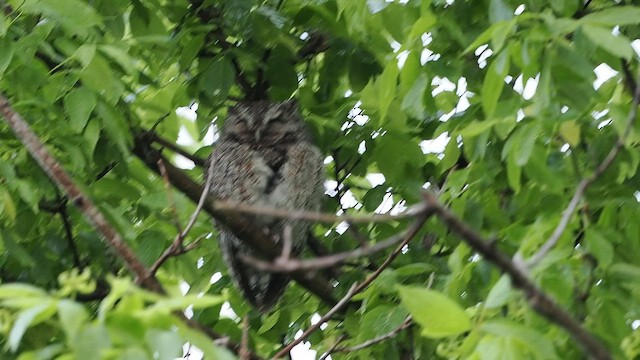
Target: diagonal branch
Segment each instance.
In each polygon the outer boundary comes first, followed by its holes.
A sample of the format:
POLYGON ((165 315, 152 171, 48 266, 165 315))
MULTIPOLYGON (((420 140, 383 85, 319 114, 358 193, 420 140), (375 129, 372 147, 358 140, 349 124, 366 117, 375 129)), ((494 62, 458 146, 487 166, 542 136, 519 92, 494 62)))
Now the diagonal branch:
POLYGON ((363 281, 359 284, 354 284, 343 298, 339 302, 339 303, 326 314, 314 325, 305 331, 300 337, 284 347, 273 357, 275 358, 282 357, 290 351, 294 347, 308 337, 314 332, 318 330, 323 323, 327 321, 337 312, 343 307, 357 294, 365 290, 391 263, 402 251, 403 247, 408 244, 422 226, 428 217, 425 213, 418 218, 410 228, 410 231, 407 232, 404 239, 376 270, 363 281))
POLYGON ((316 331, 345 305, 349 302, 349 301, 356 293, 357 287, 355 282, 344 297, 329 311, 315 324, 310 327, 297 339, 293 341, 276 353, 273 357, 275 359, 281 358, 291 351, 291 349, 304 340, 311 334, 316 331))
POLYGON ((107 243, 124 261, 129 270, 133 273, 144 287, 159 293, 165 293, 159 282, 154 278, 132 250, 127 246, 122 238, 109 223, 96 206, 89 198, 77 185, 65 169, 61 166, 44 146, 37 136, 30 128, 26 121, 13 109, 4 95, 0 93, 0 112, 14 132, 40 166, 55 183, 66 193, 68 197, 81 211, 84 215, 104 237, 107 243))
MULTIPOLYGON (((81 190, 68 173, 46 148, 24 119, 13 109, 4 95, 0 92, 0 113, 19 139, 39 165, 46 173, 64 192, 67 196, 80 210, 85 217, 103 236, 108 246, 119 255, 125 263, 127 267, 136 277, 137 282, 147 289, 160 294, 166 293, 161 284, 151 273, 138 258, 87 195, 81 190)), ((222 337, 210 329, 195 321, 186 317, 182 312, 178 311, 173 314, 190 327, 198 330, 206 334, 213 340, 222 337)), ((229 342, 225 345, 236 352, 240 349, 238 344, 229 342)), ((251 359, 260 359, 254 354, 250 354, 251 359)))
MULTIPOLYGON (((213 176, 212 167, 207 167, 207 175, 204 188, 203 189, 199 199, 197 205, 186 226, 183 230, 178 229, 178 233, 172 243, 151 266, 150 271, 154 275, 162 264, 171 257, 184 253, 187 249, 183 245, 184 240, 194 224, 203 207, 210 189, 212 174, 213 176)), ((168 177, 165 166, 161 158, 158 163, 159 169, 164 177, 166 177, 168 185, 170 183, 168 177)), ((188 245, 188 247, 193 247, 198 242, 197 240, 188 245)))
POLYGON ((435 196, 429 193, 424 193, 425 201, 432 207, 436 214, 452 231, 456 233, 471 247, 489 261, 493 263, 501 270, 510 276, 512 284, 524 292, 526 298, 533 309, 548 320, 563 328, 584 348, 586 353, 595 359, 602 360, 609 360, 613 357, 600 341, 585 329, 563 309, 550 298, 545 292, 540 289, 528 278, 527 274, 506 255, 497 249, 494 242, 485 239, 456 216, 448 209, 439 203, 435 196))
MULTIPOLYGON (((616 142, 605 158, 599 165, 591 176, 584 178, 578 185, 567 207, 564 211, 560 221, 550 237, 536 253, 526 261, 526 264, 518 264, 532 267, 539 263, 558 242, 565 230, 574 214, 577 207, 584 196, 587 188, 592 184, 609 168, 624 145, 626 139, 632 131, 634 122, 637 115, 638 107, 640 103, 640 86, 637 85, 637 81, 635 87, 632 102, 625 124, 624 132, 617 138, 616 142)), ((522 262, 517 254, 515 261, 519 263, 522 262)))
POLYGON ((360 344, 350 347, 343 347, 335 348, 332 352, 352 352, 360 350, 374 345, 387 340, 395 337, 403 331, 413 326, 414 324, 411 316, 408 316, 403 322, 402 324, 388 333, 372 339, 366 341, 360 344))

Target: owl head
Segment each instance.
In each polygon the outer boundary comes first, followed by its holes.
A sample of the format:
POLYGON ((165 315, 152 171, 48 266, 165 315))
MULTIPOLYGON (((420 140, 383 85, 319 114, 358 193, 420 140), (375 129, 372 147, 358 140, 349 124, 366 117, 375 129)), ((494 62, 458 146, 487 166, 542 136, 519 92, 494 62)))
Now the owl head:
POLYGON ((240 102, 229 110, 229 114, 222 128, 221 136, 238 142, 259 145, 270 145, 310 140, 309 132, 299 113, 296 102, 292 100, 284 102, 273 102, 261 100, 262 101, 240 102))

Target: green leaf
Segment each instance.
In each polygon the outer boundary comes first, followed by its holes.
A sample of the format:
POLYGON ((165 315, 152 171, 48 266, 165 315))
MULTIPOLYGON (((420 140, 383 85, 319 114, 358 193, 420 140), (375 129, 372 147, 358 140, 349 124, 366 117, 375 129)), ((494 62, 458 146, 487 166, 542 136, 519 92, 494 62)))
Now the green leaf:
POLYGON ((503 89, 505 82, 505 78, 508 73, 510 65, 509 60, 509 56, 507 51, 501 51, 488 67, 482 87, 482 105, 486 118, 492 117, 503 89))
POLYGON ((385 68, 382 74, 375 79, 375 81, 369 83, 362 91, 362 99, 364 107, 377 111, 380 124, 383 124, 386 119, 387 113, 390 106, 395 97, 396 92, 397 80, 399 72, 396 61, 391 61, 385 68))
POLYGON ((0 214, 4 214, 11 222, 15 221, 16 215, 16 209, 15 204, 9 192, 3 189, 0 192, 0 214))
POLYGON ((613 6, 604 10, 591 13, 581 18, 579 21, 586 24, 595 24, 613 26, 631 25, 640 23, 640 8, 633 6, 613 6))
POLYGON ((101 18, 92 7, 85 2, 77 0, 57 0, 53 1, 31 0, 26 0, 23 2, 19 2, 20 10, 26 13, 35 14, 43 14, 48 20, 52 20, 59 23, 73 34, 79 35, 84 37, 88 34, 91 27, 97 26, 101 25, 101 18))
POLYGON ((111 340, 107 330, 102 324, 92 324, 81 329, 76 337, 72 339, 71 343, 76 359, 97 360, 101 360, 103 352, 107 349, 111 347, 111 340))
POLYGON ((91 61, 79 74, 83 84, 96 93, 102 95, 108 101, 113 103, 124 91, 124 86, 119 76, 116 76, 113 72, 108 63, 103 57, 96 55, 91 61))
POLYGON ((507 160, 507 181, 509 185, 515 193, 519 192, 521 188, 521 183, 520 179, 521 177, 522 167, 517 165, 511 156, 507 160))
POLYGON ((581 133, 580 128, 576 121, 572 119, 572 121, 563 122, 560 126, 560 134, 573 148, 580 143, 580 137, 581 133))
POLYGON ((159 355, 154 359, 165 360, 173 360, 182 356, 182 346, 183 342, 179 335, 172 331, 163 331, 152 329, 146 333, 145 339, 154 353, 159 355))
POLYGON ((204 71, 200 76, 198 84, 200 91, 203 92, 206 97, 212 100, 216 103, 220 103, 225 100, 231 86, 232 86, 234 77, 233 69, 228 59, 225 57, 213 61, 204 71))
POLYGON ((425 74, 420 74, 420 75, 413 83, 413 84, 404 98, 401 105, 402 110, 406 111, 409 116, 416 118, 420 118, 424 117, 425 107, 423 100, 424 93, 427 86, 427 78, 425 74))
POLYGON ((86 125, 90 115, 97 103, 97 99, 95 93, 83 87, 70 91, 64 99, 64 106, 66 111, 69 116, 70 123, 69 124, 72 131, 78 133, 82 131, 86 125))
POLYGON ((463 55, 476 50, 480 45, 488 44, 495 34, 500 33, 505 33, 505 30, 512 27, 508 22, 499 22, 492 25, 481 33, 471 44, 466 47, 462 53, 463 55))
POLYGON ((198 348, 203 351, 206 359, 227 360, 234 360, 237 358, 227 350, 216 346, 215 343, 201 332, 188 327, 184 323, 180 322, 177 326, 182 337, 194 345, 198 348))
POLYGON ((57 307, 58 314, 61 326, 67 338, 71 339, 75 338, 82 325, 88 322, 89 316, 85 308, 81 305, 73 301, 67 299, 63 299, 58 302, 57 307))
POLYGON ((497 22, 510 20, 514 15, 514 11, 502 0, 490 0, 489 7, 489 12, 488 14, 490 23, 497 23, 497 22))
POLYGON ((586 25, 581 28, 588 39, 589 38, 592 42, 611 54, 618 57, 628 60, 633 56, 633 50, 630 41, 622 35, 614 36, 610 29, 594 26, 586 25))
POLYGON ((503 274, 498 281, 491 289, 489 293, 485 302, 485 307, 490 309, 491 308, 501 307, 507 303, 511 296, 512 292, 511 284, 509 276, 503 274))
POLYGON ((438 167, 441 173, 443 173, 448 170, 452 168, 457 162, 459 158, 461 153, 459 145, 455 138, 451 138, 447 144, 444 151, 444 156, 438 164, 438 167))
POLYGON ((181 297, 162 299, 158 301, 146 309, 145 312, 154 313, 169 313, 176 310, 183 310, 190 306, 194 309, 206 308, 223 303, 226 299, 222 296, 218 296, 206 295, 202 296, 190 295, 186 295, 181 297))
POLYGON ((381 305, 370 310, 363 315, 360 320, 360 332, 358 337, 363 341, 381 336, 390 332, 399 327, 405 320, 408 314, 404 308, 390 305, 381 305))
POLYGON ((518 339, 523 345, 527 347, 530 352, 537 355, 535 358, 549 360, 559 359, 553 341, 549 339, 535 329, 505 320, 497 320, 495 321, 487 321, 479 327, 480 330, 487 333, 502 337, 510 337, 518 339))
POLYGON ((14 259, 19 263, 25 266, 31 267, 37 265, 35 260, 28 250, 24 248, 22 244, 18 242, 13 234, 6 230, 0 229, 0 239, 2 239, 4 246, 4 250, 14 259))
POLYGON ((422 335, 429 338, 439 338, 458 335, 467 331, 471 328, 471 322, 468 316, 458 304, 439 292, 422 288, 397 285, 396 288, 401 299, 402 305, 409 310, 414 319, 422 328, 422 335))
POLYGON ((97 106, 97 112, 101 119, 104 129, 109 136, 110 140, 117 145, 120 151, 125 154, 129 152, 129 148, 133 141, 127 122, 120 112, 118 111, 112 106, 102 102, 99 102, 97 106))
POLYGON ((415 176, 415 169, 424 163, 424 155, 419 146, 404 134, 388 133, 380 139, 380 143, 374 148, 374 158, 380 170, 391 183, 398 184, 405 183, 412 180, 415 176))
POLYGON ((13 298, 34 297, 38 298, 43 297, 48 297, 47 293, 43 290, 35 286, 29 284, 17 283, 8 283, 6 284, 0 285, 0 299, 13 298))
POLYGON ((85 68, 90 65, 95 56, 97 47, 93 44, 83 44, 77 48, 72 57, 78 60, 84 69, 85 68))
POLYGON ((10 350, 15 352, 19 346, 23 336, 29 327, 48 319, 55 313, 55 301, 49 300, 29 308, 18 313, 17 318, 12 327, 7 340, 7 345, 10 350))
POLYGON ((8 67, 12 59, 14 52, 14 48, 13 43, 10 38, 6 37, 2 37, 0 40, 0 79, 8 67))
POLYGON ((607 268, 612 264, 614 257, 614 248, 610 240, 602 234, 596 229, 591 227, 586 230, 585 238, 583 244, 588 252, 596 258, 600 267, 607 268))
POLYGON ((135 65, 136 60, 127 53, 127 50, 116 46, 108 45, 100 45, 99 50, 103 53, 109 58, 116 62, 122 69, 126 73, 131 75, 137 72, 135 65))

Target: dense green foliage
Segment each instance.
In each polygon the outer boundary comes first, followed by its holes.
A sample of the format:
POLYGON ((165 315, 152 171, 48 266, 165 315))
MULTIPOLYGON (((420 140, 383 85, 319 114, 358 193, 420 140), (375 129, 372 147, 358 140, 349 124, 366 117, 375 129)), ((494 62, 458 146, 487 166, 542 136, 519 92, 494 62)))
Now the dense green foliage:
MULTIPOLYGON (((630 42, 640 36, 640 8, 618 1, 411 0, 404 2, 340 0, 0 0, 0 90, 94 201, 145 264, 152 266, 196 209, 192 199, 169 185, 146 164, 139 148, 160 146, 173 163, 186 166, 171 149, 180 132, 182 148, 201 159, 208 157, 211 121, 219 128, 229 106, 244 99, 282 100, 295 97, 327 160, 328 189, 324 212, 368 213, 401 209, 421 201, 422 188, 438 189, 440 200, 477 232, 496 239, 496 251, 528 258, 551 236, 580 181, 590 176, 622 136, 624 143, 611 166, 591 184, 558 243, 529 273, 535 283, 603 343, 615 358, 640 359, 640 233, 638 124, 625 130, 638 71, 638 55, 630 42), (197 108, 195 120, 186 115, 185 107, 197 108)), ((189 308, 197 322, 240 344, 243 326, 240 317, 250 315, 249 346, 257 356, 269 357, 331 307, 294 282, 271 314, 260 315, 246 304, 227 276, 208 214, 202 213, 185 240, 199 245, 163 264, 156 275, 169 294, 165 297, 135 288, 130 274, 89 223, 39 167, 4 121, 0 121, 0 355, 2 359, 171 359, 182 356, 183 343, 192 343, 212 359, 233 356, 202 333, 180 322, 171 311, 189 308), (219 315, 225 301, 239 318, 219 315)), ((394 331, 411 315, 416 324, 382 342, 357 351, 335 352, 332 358, 553 359, 585 358, 582 347, 563 329, 538 315, 498 268, 478 255, 436 217, 429 219, 411 243, 347 309, 308 339, 319 355, 338 342, 346 348, 394 331)), ((382 264, 391 249, 344 264, 335 280, 336 299, 382 264)), ((315 236, 330 252, 349 251, 363 244, 344 224, 316 225, 315 236)), ((365 242, 374 244, 406 229, 410 219, 356 226, 365 242)), ((201 165, 182 172, 201 184, 201 165)))

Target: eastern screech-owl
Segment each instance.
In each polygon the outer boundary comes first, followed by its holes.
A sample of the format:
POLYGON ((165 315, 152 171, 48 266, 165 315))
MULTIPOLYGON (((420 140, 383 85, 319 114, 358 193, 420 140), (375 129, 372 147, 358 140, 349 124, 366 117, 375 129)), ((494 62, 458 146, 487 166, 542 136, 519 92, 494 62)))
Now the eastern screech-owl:
MULTIPOLYGON (((211 192, 221 199, 251 205, 258 205, 281 209, 318 211, 322 195, 323 159, 301 117, 294 101, 280 102, 256 101, 252 102, 242 102, 230 109, 210 161, 213 173, 211 187, 211 192)), ((220 228, 219 243, 230 275, 247 300, 262 312, 268 311, 277 301, 284 291, 289 281, 285 274, 269 273, 257 270, 239 260, 238 253, 258 257, 262 255, 226 229, 220 228)), ((282 243, 284 228, 290 225, 292 252, 295 256, 301 251, 306 241, 311 224, 307 221, 280 219, 266 216, 250 215, 246 220, 268 229, 275 243, 282 243)))

